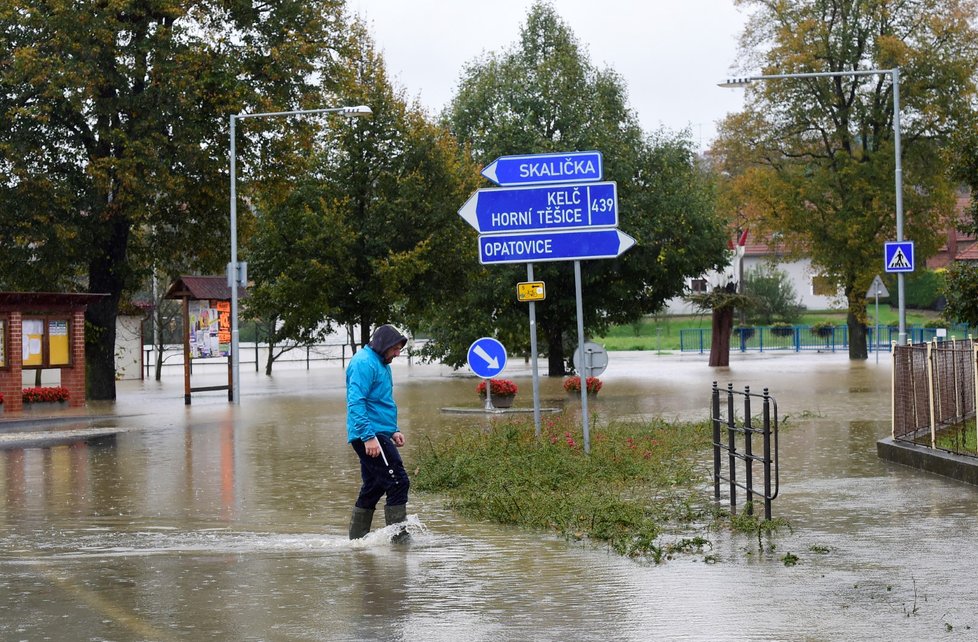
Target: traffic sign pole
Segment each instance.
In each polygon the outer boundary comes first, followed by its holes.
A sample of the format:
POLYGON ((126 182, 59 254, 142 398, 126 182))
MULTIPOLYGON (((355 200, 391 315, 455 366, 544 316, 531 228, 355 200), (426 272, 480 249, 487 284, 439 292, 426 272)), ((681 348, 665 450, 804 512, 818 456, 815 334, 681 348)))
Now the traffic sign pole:
MULTIPOLYGON (((540 396, 538 362, 537 338, 535 301, 529 301, 529 315, 530 337, 532 372, 532 386, 534 415, 535 437, 541 438, 540 396)), ((534 281, 533 263, 527 263, 527 281, 532 282, 534 281)))
MULTIPOLYGON (((578 339, 578 345, 583 346, 584 342, 583 313, 582 290, 582 278, 580 260, 575 260, 574 264, 578 339)), ((583 379, 580 386, 582 409, 583 441, 585 453, 589 454, 590 449, 589 423, 587 389, 586 379, 583 379)))

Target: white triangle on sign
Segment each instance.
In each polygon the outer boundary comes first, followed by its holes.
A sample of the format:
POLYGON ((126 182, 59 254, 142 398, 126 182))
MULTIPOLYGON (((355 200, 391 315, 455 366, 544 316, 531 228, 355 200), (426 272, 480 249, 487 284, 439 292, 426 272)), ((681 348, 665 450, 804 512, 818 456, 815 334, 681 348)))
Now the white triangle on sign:
POLYGON ((866 297, 871 299, 877 296, 883 298, 889 297, 889 293, 880 276, 876 275, 870 287, 867 292, 866 297))
POLYGON ((887 269, 893 270, 906 269, 910 268, 910 263, 902 248, 898 247, 891 258, 890 262, 887 266, 887 269))

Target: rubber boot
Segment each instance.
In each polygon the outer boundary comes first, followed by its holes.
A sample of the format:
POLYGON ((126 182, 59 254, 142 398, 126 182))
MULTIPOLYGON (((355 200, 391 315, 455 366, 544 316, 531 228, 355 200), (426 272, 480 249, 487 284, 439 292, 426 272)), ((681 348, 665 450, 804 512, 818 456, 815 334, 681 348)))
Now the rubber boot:
MULTIPOLYGON (((388 526, 406 522, 406 504, 390 506, 390 505, 385 506, 385 521, 388 526)), ((410 535, 404 526, 391 538, 391 543, 400 544, 409 543, 411 539, 410 535)))
POLYGON ((370 530, 373 517, 375 511, 372 509, 366 509, 358 507, 353 508, 349 532, 349 537, 351 540, 361 538, 368 534, 370 530))

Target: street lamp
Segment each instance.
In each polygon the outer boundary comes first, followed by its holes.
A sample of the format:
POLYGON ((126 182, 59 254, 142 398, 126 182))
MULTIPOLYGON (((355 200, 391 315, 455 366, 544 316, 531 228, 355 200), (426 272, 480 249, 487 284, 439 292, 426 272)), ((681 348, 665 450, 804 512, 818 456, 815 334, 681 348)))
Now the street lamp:
POLYGON ((231 349, 232 371, 232 399, 234 404, 240 404, 240 375, 238 305, 238 287, 246 286, 247 277, 243 264, 238 262, 237 245, 236 161, 236 120, 250 118, 337 113, 350 118, 364 117, 372 114, 371 107, 364 105, 333 108, 328 108, 259 113, 250 114, 245 112, 230 115, 230 261, 227 267, 228 284, 231 291, 231 349))
MULTIPOLYGON (((900 106, 900 75, 899 66, 891 69, 878 69, 843 71, 761 75, 730 79, 717 85, 726 88, 737 88, 746 86, 753 81, 795 78, 806 78, 877 75, 890 75, 892 80, 893 94, 895 172, 896 210, 896 241, 903 242, 903 205, 900 106)), ((898 344, 903 346, 906 342, 905 303, 904 291, 904 274, 898 271, 897 277, 898 311, 898 344)))

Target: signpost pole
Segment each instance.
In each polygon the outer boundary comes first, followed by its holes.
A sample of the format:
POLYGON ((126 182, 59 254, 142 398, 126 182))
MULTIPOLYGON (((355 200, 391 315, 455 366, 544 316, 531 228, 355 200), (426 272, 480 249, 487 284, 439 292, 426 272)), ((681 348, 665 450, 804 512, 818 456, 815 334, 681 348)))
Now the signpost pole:
POLYGON ((875 316, 876 320, 875 337, 875 341, 876 363, 879 364, 879 348, 880 344, 879 337, 880 328, 879 315, 879 297, 880 293, 878 287, 875 290, 875 316))
MULTIPOLYGON (((576 259, 574 263, 578 340, 578 344, 583 350, 584 342, 582 288, 581 261, 576 259)), ((581 386, 582 419, 584 451, 589 454, 590 450, 589 421, 586 379, 582 377, 580 382, 581 386)), ((579 377, 586 368, 580 368, 579 377)), ((585 360, 582 357, 582 366, 585 360)))
MULTIPOLYGON (((536 322, 535 301, 529 301, 529 317, 532 375, 532 383, 534 415, 535 436, 539 439, 541 436, 541 419, 538 363, 536 322)), ((534 281, 533 263, 527 263, 527 279, 530 283, 534 281)))

